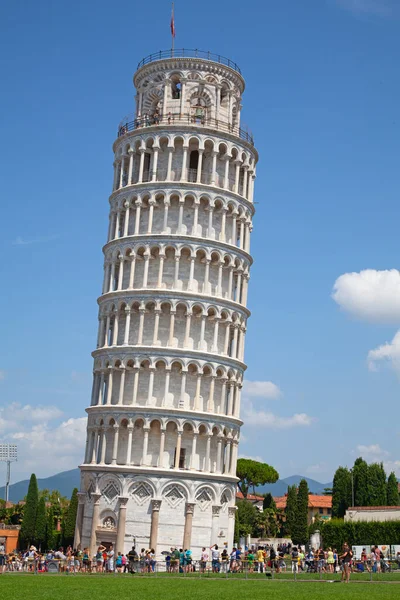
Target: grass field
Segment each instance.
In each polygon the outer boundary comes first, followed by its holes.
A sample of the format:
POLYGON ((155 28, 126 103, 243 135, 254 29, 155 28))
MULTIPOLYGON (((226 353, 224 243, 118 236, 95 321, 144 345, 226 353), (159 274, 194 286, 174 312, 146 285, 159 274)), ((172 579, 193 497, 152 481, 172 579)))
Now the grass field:
POLYGON ((263 599, 284 600, 295 596, 297 600, 312 600, 316 598, 331 600, 339 600, 346 598, 353 600, 376 600, 399 597, 400 586, 395 583, 352 583, 348 585, 339 583, 317 582, 303 582, 273 581, 265 579, 238 580, 232 579, 227 580, 205 579, 154 578, 100 576, 76 576, 9 574, 0 577, 0 596, 8 600, 87 600, 105 598, 124 600, 167 600, 171 599, 190 600, 202 600, 206 599, 227 600, 251 598, 253 600, 263 599))

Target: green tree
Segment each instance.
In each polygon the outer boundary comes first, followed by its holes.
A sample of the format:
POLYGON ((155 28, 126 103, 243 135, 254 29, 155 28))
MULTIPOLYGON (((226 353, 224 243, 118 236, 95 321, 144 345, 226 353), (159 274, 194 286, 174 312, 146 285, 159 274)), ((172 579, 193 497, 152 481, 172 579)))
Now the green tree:
POLYGON ((355 506, 368 506, 369 499, 368 498, 368 474, 369 468, 367 462, 360 457, 355 461, 352 471, 353 475, 354 495, 354 502, 355 506))
POLYGON ((368 483, 367 487, 368 493, 368 506, 384 506, 387 502, 386 492, 387 488, 386 478, 386 474, 382 463, 374 463, 368 466, 368 483))
POLYGON ((329 487, 325 487, 323 490, 323 495, 328 496, 332 495, 333 489, 334 488, 329 487))
POLYGON ((271 466, 265 463, 261 463, 250 459, 239 459, 237 462, 237 476, 239 479, 238 486, 245 499, 248 494, 249 488, 252 488, 254 494, 255 492, 255 487, 269 483, 274 483, 278 480, 279 476, 278 472, 271 466))
POLYGON ((237 505, 238 524, 239 536, 241 537, 252 534, 256 526, 258 514, 258 510, 250 501, 246 500, 238 500, 237 505))
POLYGON ((56 544, 56 535, 54 524, 55 519, 54 518, 54 513, 53 508, 54 507, 50 506, 47 513, 46 526, 46 533, 45 546, 47 550, 54 549, 56 544))
POLYGON ((297 517, 297 491, 296 484, 292 486, 288 486, 287 499, 285 514, 286 514, 286 534, 291 537, 295 534, 295 529, 297 517))
POLYGON ((400 502, 399 494, 398 489, 398 484, 396 476, 394 472, 391 472, 388 478, 387 485, 387 506, 398 506, 400 502))
POLYGON ((274 499, 271 493, 266 493, 268 494, 265 494, 263 502, 263 510, 268 509, 273 509, 275 512, 276 510, 276 504, 274 499))
POLYGON ((68 508, 66 512, 63 527, 62 526, 64 545, 72 545, 74 541, 75 527, 76 520, 78 507, 78 489, 74 488, 68 508))
POLYGON ((41 496, 39 500, 38 505, 36 523, 36 533, 35 537, 38 548, 42 550, 46 550, 45 546, 46 536, 46 526, 47 522, 46 507, 45 497, 41 496))
POLYGON ((302 479, 299 484, 299 487, 297 493, 297 504, 296 517, 292 534, 292 542, 297 545, 300 544, 305 545, 308 541, 308 511, 309 489, 306 479, 302 479))
POLYGON ((347 467, 339 467, 336 471, 334 476, 332 492, 332 517, 343 518, 345 513, 351 502, 352 491, 351 474, 347 467))
POLYGON ((38 489, 37 480, 35 474, 32 474, 30 480, 28 491, 26 498, 26 503, 24 509, 24 514, 21 526, 20 535, 20 544, 21 548, 25 548, 36 541, 36 525, 38 506, 38 489))

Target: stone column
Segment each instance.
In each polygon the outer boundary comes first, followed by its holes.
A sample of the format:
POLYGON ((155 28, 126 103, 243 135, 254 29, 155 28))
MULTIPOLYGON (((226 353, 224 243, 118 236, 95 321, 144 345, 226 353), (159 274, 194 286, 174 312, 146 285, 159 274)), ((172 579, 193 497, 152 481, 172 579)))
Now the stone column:
POLYGON ((212 352, 218 352, 218 345, 219 325, 220 317, 215 317, 214 322, 214 335, 213 339, 212 352))
POLYGON ((93 510, 91 530, 90 541, 90 557, 93 557, 96 553, 97 547, 96 530, 98 526, 99 515, 100 507, 100 503, 101 493, 92 493, 91 497, 93 501, 93 510))
POLYGON ((217 448, 216 473, 222 473, 222 437, 218 434, 217 441, 217 448))
POLYGON ((163 468, 163 457, 165 445, 165 437, 166 431, 163 429, 161 429, 160 434, 160 446, 159 453, 158 462, 157 466, 160 468, 163 468))
POLYGON ((148 254, 144 254, 144 263, 143 282, 143 288, 146 288, 148 285, 148 275, 149 267, 150 255, 148 254))
POLYGON ((115 551, 117 556, 118 552, 124 553, 124 547, 126 524, 126 517, 127 503, 129 499, 128 497, 124 497, 120 496, 119 499, 119 511, 117 533, 116 547, 115 551))
POLYGON ((128 432, 128 441, 127 445, 126 464, 128 467, 131 463, 132 442, 134 426, 131 424, 127 426, 128 432))
POLYGON ((151 234, 152 233, 153 219, 154 211, 154 207, 156 204, 156 200, 153 198, 152 197, 149 201, 149 210, 148 225, 147 234, 151 234))
POLYGON ((217 543, 218 532, 219 518, 221 506, 217 505, 213 505, 212 508, 212 525, 211 534, 210 545, 217 543))
POLYGON ((130 325, 131 315, 131 310, 129 306, 125 306, 125 310, 126 317, 125 322, 124 340, 123 344, 128 346, 129 342, 130 325))
POLYGON ((137 345, 142 345, 143 338, 144 320, 145 311, 145 307, 140 307, 139 310, 139 321, 138 338, 137 345))
POLYGON ((155 309, 155 317, 154 328, 152 345, 155 346, 157 345, 158 339, 159 321, 161 310, 159 309, 155 309))
POLYGON ((157 541, 158 537, 159 517, 159 513, 162 501, 157 499, 152 499, 151 502, 152 515, 151 518, 150 541, 150 549, 154 549, 155 553, 157 553, 157 541))
POLYGON ((198 155, 198 161, 197 174, 196 183, 199 184, 201 183, 202 165, 203 156, 204 150, 200 149, 199 148, 198 155))
POLYGON ((113 382, 113 369, 110 365, 110 367, 108 367, 109 371, 108 375, 107 390, 106 405, 111 405, 112 394, 113 382))
POLYGON ((150 429, 148 427, 144 427, 144 432, 143 449, 142 454, 141 465, 146 466, 147 455, 148 445, 148 441, 149 433, 150 429))
POLYGON ((227 440, 226 453, 224 467, 223 471, 226 475, 226 473, 230 474, 230 466, 231 454, 232 440, 230 439, 227 440))
POLYGON ((157 288, 161 289, 162 287, 163 279, 163 275, 164 263, 165 255, 160 253, 159 256, 159 268, 157 284, 157 288))
POLYGON ((126 371, 125 367, 121 366, 120 369, 121 373, 120 384, 118 402, 119 403, 117 404, 121 406, 123 403, 125 385, 125 377, 126 371))
POLYGON ((222 210, 221 221, 221 228, 220 237, 219 235, 220 241, 221 241, 225 242, 226 234, 226 219, 227 209, 226 207, 222 207, 221 212, 222 210))
POLYGON ((97 460, 98 445, 99 439, 99 432, 95 430, 94 435, 92 451, 91 464, 96 464, 97 460))
POLYGON ((200 403, 201 389, 201 385, 202 373, 198 373, 197 377, 196 388, 194 403, 194 410, 200 410, 200 403))
POLYGON ((173 346, 174 336, 175 313, 177 311, 171 310, 170 313, 170 326, 169 335, 168 346, 171 347, 173 346))
POLYGON ((174 467, 175 469, 179 469, 180 451, 181 449, 182 431, 178 431, 177 434, 176 450, 175 457, 175 462, 174 467))
POLYGON ((181 182, 183 182, 187 180, 187 168, 186 170, 188 151, 188 146, 183 146, 183 152, 182 167, 181 178, 181 182))
POLYGON ((117 462, 118 447, 119 439, 119 425, 115 423, 113 427, 114 433, 113 447, 112 454, 112 459, 111 464, 116 466, 117 462))
POLYGON ((136 405, 137 399, 138 386, 139 378, 139 373, 140 367, 134 367, 134 375, 133 390, 132 401, 132 405, 136 405))
POLYGON ((105 426, 103 426, 102 431, 102 442, 101 451, 100 464, 104 465, 105 464, 106 446, 107 448, 106 434, 107 430, 105 426))
POLYGON ((134 278, 136 261, 136 256, 132 254, 130 270, 129 285, 129 289, 133 289, 134 282, 134 278))
POLYGON ((184 316, 186 317, 185 332, 184 342, 183 346, 184 348, 188 348, 189 344, 190 334, 191 321, 192 313, 190 312, 186 312, 188 313, 184 316))
POLYGON ((210 459, 211 439, 211 435, 207 433, 206 446, 205 466, 205 469, 203 469, 207 472, 210 472, 210 459))
POLYGON ((82 492, 78 492, 77 497, 78 495, 78 506, 76 522, 73 547, 76 548, 81 545, 82 533, 82 529, 84 513, 84 508, 86 497, 86 493, 82 492))
POLYGON ((216 164, 218 152, 217 151, 213 151, 212 154, 212 166, 211 181, 211 185, 215 186, 216 180, 216 173, 217 175, 216 168, 216 164))
POLYGON ((168 215, 170 203, 170 201, 166 199, 164 201, 164 212, 163 229, 163 233, 167 233, 168 225, 168 215))
POLYGON ((164 394, 162 405, 165 406, 167 402, 169 393, 170 373, 170 369, 166 369, 165 385, 164 394))
POLYGON ((180 115, 181 119, 184 113, 185 100, 186 92, 186 83, 187 79, 185 78, 181 78, 181 89, 180 108, 180 115))
POLYGON ((192 470, 195 470, 194 463, 194 459, 196 454, 196 450, 197 440, 198 435, 195 431, 193 434, 192 445, 192 447, 190 459, 190 467, 188 467, 192 470))
POLYGON ((212 375, 211 378, 209 396, 207 406, 207 412, 211 412, 212 414, 215 410, 214 403, 214 391, 216 376, 212 375))
POLYGON ((185 525, 184 526, 183 546, 183 550, 191 548, 191 538, 192 530, 193 516, 195 504, 193 503, 186 503, 185 525))
POLYGON ((166 179, 167 181, 171 181, 172 167, 172 162, 173 156, 174 146, 169 146, 167 147, 168 155, 167 170, 166 179))
POLYGON ((194 217, 192 231, 192 235, 197 235, 198 219, 198 214, 200 202, 196 199, 194 202, 194 217))
POLYGON ((149 370, 150 371, 149 378, 148 392, 147 405, 150 406, 152 405, 153 393, 154 383, 155 367, 150 367, 149 370))
POLYGON ((143 181, 143 172, 144 166, 145 150, 144 148, 140 148, 139 150, 140 154, 139 173, 138 179, 138 183, 142 183, 143 181))
POLYGON ((141 209, 142 201, 139 199, 135 201, 136 210, 135 219, 135 226, 134 235, 138 235, 139 234, 140 226, 140 221, 141 209))
POLYGON ((129 156, 129 161, 128 180, 128 185, 130 185, 132 184, 132 180, 133 162, 134 152, 131 148, 128 152, 129 156))

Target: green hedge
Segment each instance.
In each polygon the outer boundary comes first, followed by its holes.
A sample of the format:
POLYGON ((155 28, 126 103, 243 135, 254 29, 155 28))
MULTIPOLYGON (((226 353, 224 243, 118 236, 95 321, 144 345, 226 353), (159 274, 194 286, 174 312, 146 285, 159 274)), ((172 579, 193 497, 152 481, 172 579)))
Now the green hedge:
POLYGON ((393 545, 400 544, 400 521, 374 522, 345 522, 340 519, 333 519, 324 523, 320 529, 323 540, 323 546, 328 547, 341 548, 345 540, 351 545, 383 545, 381 544, 393 545))

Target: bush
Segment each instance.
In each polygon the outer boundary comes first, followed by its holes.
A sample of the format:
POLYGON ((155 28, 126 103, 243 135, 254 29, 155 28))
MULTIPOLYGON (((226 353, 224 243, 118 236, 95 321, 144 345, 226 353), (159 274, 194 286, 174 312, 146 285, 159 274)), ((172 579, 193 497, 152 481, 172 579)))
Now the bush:
POLYGON ((321 527, 321 532, 324 547, 329 547, 341 548, 345 540, 351 545, 380 545, 384 544, 391 545, 397 545, 400 539, 400 521, 374 522, 345 522, 340 519, 333 519, 324 523, 321 527))

